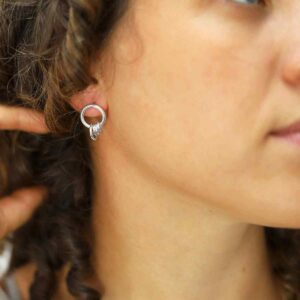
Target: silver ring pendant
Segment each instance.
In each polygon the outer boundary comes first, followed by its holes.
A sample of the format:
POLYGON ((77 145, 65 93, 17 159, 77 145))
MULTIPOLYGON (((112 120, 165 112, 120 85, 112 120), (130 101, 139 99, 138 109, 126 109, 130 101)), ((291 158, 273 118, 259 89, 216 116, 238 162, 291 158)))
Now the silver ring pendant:
POLYGON ((82 110, 80 115, 81 121, 85 127, 89 128, 89 131, 91 139, 95 141, 97 137, 102 131, 102 129, 106 121, 106 114, 104 110, 99 106, 95 104, 88 104, 90 105, 86 105, 82 110), (89 108, 94 108, 101 112, 102 116, 102 118, 101 122, 99 122, 92 124, 88 124, 85 119, 84 114, 86 110, 91 109, 89 108))

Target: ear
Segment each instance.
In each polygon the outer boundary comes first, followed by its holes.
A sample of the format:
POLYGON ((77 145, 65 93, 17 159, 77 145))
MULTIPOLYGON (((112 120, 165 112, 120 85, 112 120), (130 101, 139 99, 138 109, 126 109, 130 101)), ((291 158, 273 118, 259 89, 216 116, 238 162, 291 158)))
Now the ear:
MULTIPOLYGON (((102 92, 99 84, 94 84, 89 86, 84 90, 73 95, 70 100, 70 105, 76 110, 80 112, 83 108, 85 106, 89 104, 96 104, 100 106, 106 111, 108 107, 107 103, 106 98, 102 92)), ((85 113, 85 116, 90 117, 95 117, 99 116, 100 112, 94 108, 90 108, 92 109, 88 109, 85 113)))

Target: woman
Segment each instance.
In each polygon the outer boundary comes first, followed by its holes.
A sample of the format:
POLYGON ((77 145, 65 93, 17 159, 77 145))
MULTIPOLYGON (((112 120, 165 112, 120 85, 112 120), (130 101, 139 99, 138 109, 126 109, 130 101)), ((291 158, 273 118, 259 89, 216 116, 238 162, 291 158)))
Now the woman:
POLYGON ((12 271, 34 264, 36 272, 28 293, 31 299, 144 299, 167 300, 171 299, 262 300, 296 299, 300 298, 299 249, 300 205, 300 164, 298 130, 300 111, 300 41, 299 30, 300 4, 298 0, 259 1, 251 0, 201 0, 197 1, 145 0, 127 1, 116 0, 24 1, 1 0, 1 100, 3 104, 23 106, 44 113, 51 134, 43 135, 7 131, 1 140, 1 160, 5 166, 7 181, 2 190, 12 190, 25 185, 39 184, 48 186, 49 196, 27 224, 15 232, 12 271), (107 120, 101 131, 96 124, 89 133, 83 121, 99 124, 107 113, 107 120), (91 103, 104 110, 105 115, 94 109, 84 110, 91 103), (68 293, 61 293, 60 285, 66 282, 68 293), (293 132, 285 130, 293 124, 293 132))

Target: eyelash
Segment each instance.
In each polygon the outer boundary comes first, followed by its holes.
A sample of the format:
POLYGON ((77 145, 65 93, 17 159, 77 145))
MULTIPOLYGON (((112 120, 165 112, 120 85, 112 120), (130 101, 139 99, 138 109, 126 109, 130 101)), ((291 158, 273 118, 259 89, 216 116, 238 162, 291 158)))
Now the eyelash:
POLYGON ((258 4, 254 3, 255 4, 251 3, 247 4, 248 3, 244 4, 239 0, 229 0, 231 1, 235 4, 238 5, 247 6, 251 7, 250 6, 258 7, 262 6, 266 6, 267 5, 266 0, 258 0, 259 2, 258 4))

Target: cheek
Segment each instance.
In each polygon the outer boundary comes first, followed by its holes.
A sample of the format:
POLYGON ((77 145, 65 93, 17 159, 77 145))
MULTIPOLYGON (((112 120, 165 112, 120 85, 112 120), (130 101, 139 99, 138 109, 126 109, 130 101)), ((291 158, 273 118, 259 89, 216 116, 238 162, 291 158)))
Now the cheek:
POLYGON ((267 42, 263 45, 259 39, 246 47, 236 42, 240 38, 228 35, 224 37, 222 30, 208 33, 191 26, 174 28, 176 34, 161 31, 161 25, 142 28, 142 47, 136 46, 137 39, 133 39, 133 46, 119 40, 114 54, 117 59, 114 75, 114 84, 109 93, 110 118, 113 126, 109 135, 128 157, 142 168, 169 185, 179 187, 182 191, 193 193, 195 197, 205 199, 229 210, 237 215, 242 215, 240 199, 245 199, 246 203, 244 213, 246 219, 248 211, 255 210, 259 207, 261 198, 269 195, 271 184, 264 189, 263 174, 259 183, 255 183, 255 175, 263 173, 265 165, 260 162, 264 149, 262 142, 269 126, 266 101, 266 95, 273 66, 274 57, 266 55, 268 47, 267 42), (255 190, 263 190, 265 194, 254 194, 255 190), (133 56, 124 63, 123 57, 133 56))
MULTIPOLYGON (((247 147, 251 147, 254 139, 262 136, 253 136, 254 128, 261 109, 265 82, 263 67, 261 62, 246 63, 248 57, 252 54, 249 49, 242 54, 241 49, 234 49, 234 40, 224 40, 222 33, 209 35, 191 26, 176 28, 176 35, 171 35, 162 31, 156 26, 143 27, 141 43, 143 47, 138 48, 136 39, 130 46, 119 40, 115 56, 119 62, 124 61, 123 57, 127 57, 126 63, 117 63, 115 73, 112 99, 123 98, 110 104, 110 110, 114 109, 118 123, 122 125, 121 129, 131 136, 132 149, 140 149, 144 157, 162 156, 154 159, 161 166, 167 163, 172 173, 175 165, 178 169, 182 155, 189 160, 184 162, 190 164, 187 168, 195 169, 202 163, 206 164, 209 156, 211 161, 215 161, 218 168, 223 161, 230 164, 239 157, 245 154, 247 147), (239 53, 239 59, 232 53, 239 53), (131 55, 132 59, 127 59, 131 55), (244 56, 245 60, 240 58, 244 56)), ((203 167, 195 171, 200 173, 203 167)))

